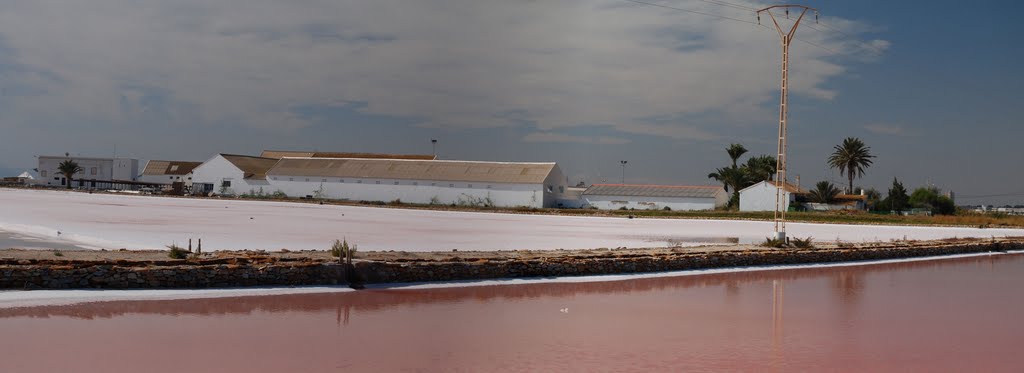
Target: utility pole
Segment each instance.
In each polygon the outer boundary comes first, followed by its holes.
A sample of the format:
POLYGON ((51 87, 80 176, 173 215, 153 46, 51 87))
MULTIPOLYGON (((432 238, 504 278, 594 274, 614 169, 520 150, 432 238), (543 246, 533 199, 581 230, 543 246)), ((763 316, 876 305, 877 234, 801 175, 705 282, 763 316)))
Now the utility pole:
POLYGON ((621 160, 620 163, 622 166, 622 183, 624 186, 625 182, 625 168, 628 161, 624 160, 621 160))
POLYGON ((774 217, 775 229, 775 239, 786 240, 785 225, 785 216, 788 205, 788 200, 785 192, 787 164, 787 143, 788 91, 788 81, 789 49, 797 29, 803 17, 809 10, 814 11, 816 21, 818 17, 818 10, 802 5, 774 5, 757 11, 759 24, 761 13, 767 13, 773 23, 781 38, 782 54, 782 63, 778 146, 776 185, 776 205, 774 217), (784 10, 787 19, 791 8, 800 9, 800 14, 788 32, 784 32, 772 12, 773 8, 784 10))

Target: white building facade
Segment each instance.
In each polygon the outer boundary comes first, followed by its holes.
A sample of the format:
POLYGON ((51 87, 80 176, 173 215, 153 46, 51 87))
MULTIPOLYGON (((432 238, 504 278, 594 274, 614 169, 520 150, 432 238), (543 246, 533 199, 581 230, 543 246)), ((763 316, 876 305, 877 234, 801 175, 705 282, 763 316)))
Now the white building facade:
POLYGON ((269 171, 267 180, 273 193, 279 191, 289 196, 360 201, 401 202, 405 203, 510 207, 554 207, 567 191, 567 179, 555 163, 530 163, 387 159, 333 158, 302 158, 284 157, 269 171))
POLYGON ((594 184, 581 194, 586 206, 607 210, 633 209, 638 210, 662 210, 685 211, 712 210, 725 206, 728 201, 728 195, 722 187, 710 186, 681 186, 647 185, 601 184, 594 184))
POLYGON ((71 182, 72 187, 97 187, 96 182, 127 181, 136 181, 139 173, 139 160, 130 158, 105 158, 70 156, 38 156, 38 163, 39 178, 34 181, 36 185, 63 186, 68 186, 68 181, 64 175, 60 173, 59 168, 60 163, 69 160, 76 162, 83 170, 74 175, 71 182))
POLYGON ((266 172, 277 163, 277 159, 241 155, 223 154, 218 154, 192 170, 192 193, 205 195, 209 194, 230 195, 269 193, 270 185, 266 178, 266 172))
MULTIPOLYGON (((750 186, 740 191, 739 203, 740 211, 776 211, 776 206, 777 188, 774 181, 763 181, 750 186)), ((786 204, 784 208, 788 211, 789 207, 795 205, 797 195, 805 195, 806 192, 794 185, 787 183, 783 187, 783 200, 786 204)))

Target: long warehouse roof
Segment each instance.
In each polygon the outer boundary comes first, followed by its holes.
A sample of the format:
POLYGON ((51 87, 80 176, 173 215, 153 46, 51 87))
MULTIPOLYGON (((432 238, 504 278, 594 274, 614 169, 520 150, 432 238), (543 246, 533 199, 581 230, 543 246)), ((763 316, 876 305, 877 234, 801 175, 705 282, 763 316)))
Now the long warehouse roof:
POLYGON ((429 160, 367 159, 341 158, 293 158, 287 157, 282 159, 266 174, 274 176, 297 176, 320 177, 447 181, 531 184, 542 183, 557 165, 553 163, 529 163, 429 160))

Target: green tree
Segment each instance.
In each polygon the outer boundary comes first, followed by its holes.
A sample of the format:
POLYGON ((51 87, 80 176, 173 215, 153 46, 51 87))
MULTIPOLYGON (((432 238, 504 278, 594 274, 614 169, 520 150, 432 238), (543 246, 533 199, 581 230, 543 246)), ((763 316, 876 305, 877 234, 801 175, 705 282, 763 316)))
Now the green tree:
POLYGON ((809 198, 812 202, 829 204, 833 202, 840 193, 840 189, 830 182, 826 181, 821 181, 816 184, 814 189, 811 190, 809 194, 809 198))
POLYGON ((739 190, 749 185, 748 180, 748 174, 743 167, 727 166, 725 167, 719 168, 713 173, 709 175, 709 178, 713 178, 723 183, 724 187, 728 193, 731 189, 732 195, 729 206, 732 207, 738 203, 739 194, 739 190))
POLYGON ((932 214, 950 215, 955 214, 955 205, 951 199, 941 194, 940 190, 934 187, 924 187, 915 189, 909 198, 910 205, 916 208, 925 208, 931 210, 932 214))
POLYGON ((849 179, 848 193, 853 193, 853 182, 856 177, 860 177, 864 175, 866 169, 872 165, 872 159, 876 157, 870 153, 870 147, 868 147, 858 138, 849 137, 844 139, 843 143, 834 147, 834 152, 828 157, 828 165, 832 168, 837 169, 849 179))
POLYGON ((738 167, 738 159, 743 155, 749 151, 741 144, 735 143, 732 144, 726 149, 728 154, 732 161, 732 167, 738 167))
POLYGON ((763 155, 749 158, 744 166, 749 174, 749 178, 752 183, 763 181, 773 181, 777 170, 777 161, 775 157, 768 155, 763 155))
POLYGON ((888 195, 885 200, 883 200, 879 207, 879 210, 896 211, 901 212, 907 209, 909 205, 909 197, 905 188, 895 177, 892 186, 888 191, 888 195))
POLYGON ((83 171, 83 168, 76 162, 72 160, 66 160, 61 162, 58 166, 58 172, 65 176, 67 181, 66 185, 68 189, 72 189, 72 182, 74 175, 83 171))

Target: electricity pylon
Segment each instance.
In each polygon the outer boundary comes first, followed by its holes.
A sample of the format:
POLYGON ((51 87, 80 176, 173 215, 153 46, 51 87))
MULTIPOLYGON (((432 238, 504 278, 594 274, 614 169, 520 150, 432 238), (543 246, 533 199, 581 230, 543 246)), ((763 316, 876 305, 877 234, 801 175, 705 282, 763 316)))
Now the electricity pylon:
POLYGON ((819 10, 801 5, 775 5, 756 11, 760 22, 760 14, 763 12, 768 14, 781 38, 782 52, 782 65, 778 146, 776 184, 776 205, 774 217, 775 229, 775 239, 786 240, 785 225, 785 218, 788 202, 784 200, 786 195, 784 189, 786 185, 787 155, 787 146, 788 89, 789 48, 794 38, 796 30, 805 14, 810 10, 814 11, 816 19, 819 10), (787 19, 791 8, 801 9, 800 14, 788 32, 784 32, 771 11, 773 9, 784 9, 787 19))

